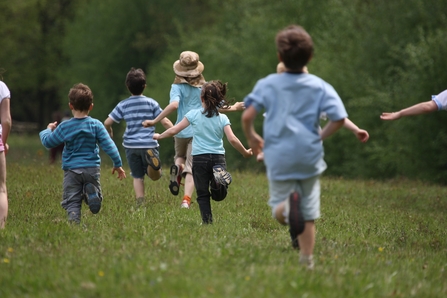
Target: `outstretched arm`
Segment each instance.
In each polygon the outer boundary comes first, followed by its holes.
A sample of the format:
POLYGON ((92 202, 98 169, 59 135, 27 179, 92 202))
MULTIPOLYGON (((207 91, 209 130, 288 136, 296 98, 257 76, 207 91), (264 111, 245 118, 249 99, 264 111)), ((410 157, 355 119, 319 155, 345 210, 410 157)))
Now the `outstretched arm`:
POLYGON ((175 135, 185 128, 190 125, 190 124, 187 118, 185 116, 180 122, 168 129, 164 132, 160 134, 159 133, 155 133, 153 136, 153 138, 154 140, 158 140, 174 136, 175 135))
POLYGON ((165 129, 169 129, 169 128, 173 127, 173 123, 166 117, 164 118, 160 121, 161 123, 165 129))
POLYGON ((253 156, 252 149, 246 149, 240 141, 234 134, 232 130, 230 125, 226 125, 224 128, 224 133, 225 133, 228 140, 233 147, 246 158, 253 156))
POLYGON ((236 111, 243 111, 245 108, 244 102, 236 102, 236 103, 232 105, 227 109, 218 109, 219 113, 233 112, 236 111))
POLYGON ((369 138, 369 135, 367 131, 362 129, 361 129, 350 120, 347 118, 345 118, 344 127, 353 132, 357 139, 363 143, 367 142, 369 138))
POLYGON ((396 112, 391 113, 385 112, 379 117, 383 120, 396 120, 402 117, 406 116, 410 116, 430 113, 438 110, 438 106, 433 100, 429 100, 431 101, 422 102, 396 112))
POLYGON ((248 143, 252 150, 254 155, 258 156, 257 155, 262 152, 263 144, 264 146, 264 141, 261 136, 257 134, 254 128, 254 119, 256 118, 257 112, 253 106, 250 106, 246 109, 245 109, 242 115, 242 127, 245 135, 247 139, 248 143))
POLYGON ((324 127, 320 133, 321 139, 322 140, 324 140, 333 134, 344 125, 345 119, 342 119, 338 121, 329 121, 324 127))
POLYGON ((163 119, 178 109, 178 106, 179 102, 177 101, 173 101, 175 102, 171 102, 155 119, 151 120, 146 120, 142 122, 142 124, 144 127, 148 127, 156 125, 156 123, 160 122, 163 119))

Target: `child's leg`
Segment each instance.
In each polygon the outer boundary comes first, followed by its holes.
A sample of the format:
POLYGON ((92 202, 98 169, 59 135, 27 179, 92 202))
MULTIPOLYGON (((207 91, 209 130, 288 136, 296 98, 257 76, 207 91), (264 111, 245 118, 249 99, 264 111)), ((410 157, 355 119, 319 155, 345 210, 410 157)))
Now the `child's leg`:
POLYGON ((81 209, 83 198, 83 189, 84 183, 82 175, 82 171, 77 169, 78 170, 68 170, 64 171, 63 188, 63 199, 60 205, 66 210, 69 222, 79 224, 81 220, 81 209))
POLYGON ((133 178, 133 184, 135 193, 135 197, 138 198, 144 198, 144 179, 142 178, 133 178))
MULTIPOLYGON (((5 226, 8 213, 8 201, 7 197, 6 178, 6 163, 5 156, 4 152, 0 152, 0 229, 3 229, 5 226)), ((0 142, 1 144, 1 139, 0 142)))
POLYGON ((314 247, 315 243, 315 222, 313 221, 306 221, 305 226, 304 232, 298 236, 298 240, 300 245, 300 251, 302 255, 308 256, 313 254, 314 247))
POLYGON ((209 155, 198 155, 193 157, 193 173, 194 183, 196 186, 197 200, 200 210, 203 224, 212 224, 213 220, 211 208, 209 187, 212 175, 212 163, 209 155))

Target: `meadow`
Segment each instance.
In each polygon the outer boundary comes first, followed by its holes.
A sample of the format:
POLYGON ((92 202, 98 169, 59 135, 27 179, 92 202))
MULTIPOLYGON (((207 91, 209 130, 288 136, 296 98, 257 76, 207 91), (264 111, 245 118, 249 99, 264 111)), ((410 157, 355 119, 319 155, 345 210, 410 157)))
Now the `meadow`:
MULTIPOLYGON (((271 216, 267 203, 268 193, 267 181, 264 172, 231 171, 233 178, 228 197, 223 202, 213 202, 214 224, 205 227, 201 222, 197 203, 193 203, 190 210, 180 209, 181 197, 174 197, 169 191, 167 174, 155 183, 146 179, 146 205, 136 209, 131 177, 121 181, 111 174, 111 164, 107 157, 103 158, 101 182, 105 199, 100 213, 93 215, 84 204, 81 225, 69 225, 64 211, 60 206, 63 172, 58 164, 48 166, 48 154, 40 144, 38 137, 10 137, 11 150, 7 157, 9 213, 6 229, 0 231, 0 298, 19 297, 447 297, 447 187, 403 179, 379 181, 322 177, 322 216, 317 222, 317 235, 315 253, 315 268, 312 272, 298 264, 298 252, 291 247, 287 228, 278 224, 271 216)), ((126 174, 130 170, 125 163, 126 174)))

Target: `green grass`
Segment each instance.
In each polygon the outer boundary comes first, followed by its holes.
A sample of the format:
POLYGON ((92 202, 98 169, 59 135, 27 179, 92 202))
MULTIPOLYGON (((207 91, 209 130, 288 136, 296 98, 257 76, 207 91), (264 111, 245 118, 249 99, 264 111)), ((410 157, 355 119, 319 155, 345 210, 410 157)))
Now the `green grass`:
POLYGON ((298 253, 291 248, 287 228, 279 225, 270 215, 267 180, 264 174, 232 171, 233 180, 226 200, 212 204, 215 224, 202 227, 197 203, 193 203, 190 210, 180 209, 181 197, 173 197, 168 190, 168 174, 155 183, 146 179, 147 205, 136 210, 131 178, 120 181, 110 173, 110 163, 105 156, 101 180, 105 199, 100 214, 94 215, 83 205, 82 225, 76 226, 68 225, 64 211, 60 206, 63 172, 58 165, 49 166, 47 154, 36 138, 28 139, 15 137, 10 140, 11 150, 8 156, 8 176, 9 214, 6 229, 0 231, 0 297, 447 297, 447 291, 447 188, 403 179, 384 182, 347 180, 322 177, 322 216, 317 222, 317 236, 315 252, 316 266, 313 272, 298 265, 298 253))

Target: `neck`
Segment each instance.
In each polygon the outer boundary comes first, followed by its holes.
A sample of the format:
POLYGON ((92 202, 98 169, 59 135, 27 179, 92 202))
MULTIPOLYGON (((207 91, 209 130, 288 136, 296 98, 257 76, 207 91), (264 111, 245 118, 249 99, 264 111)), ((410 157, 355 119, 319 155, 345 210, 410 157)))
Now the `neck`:
POLYGON ((72 110, 73 117, 76 118, 84 118, 88 116, 89 112, 87 111, 82 111, 72 110))

